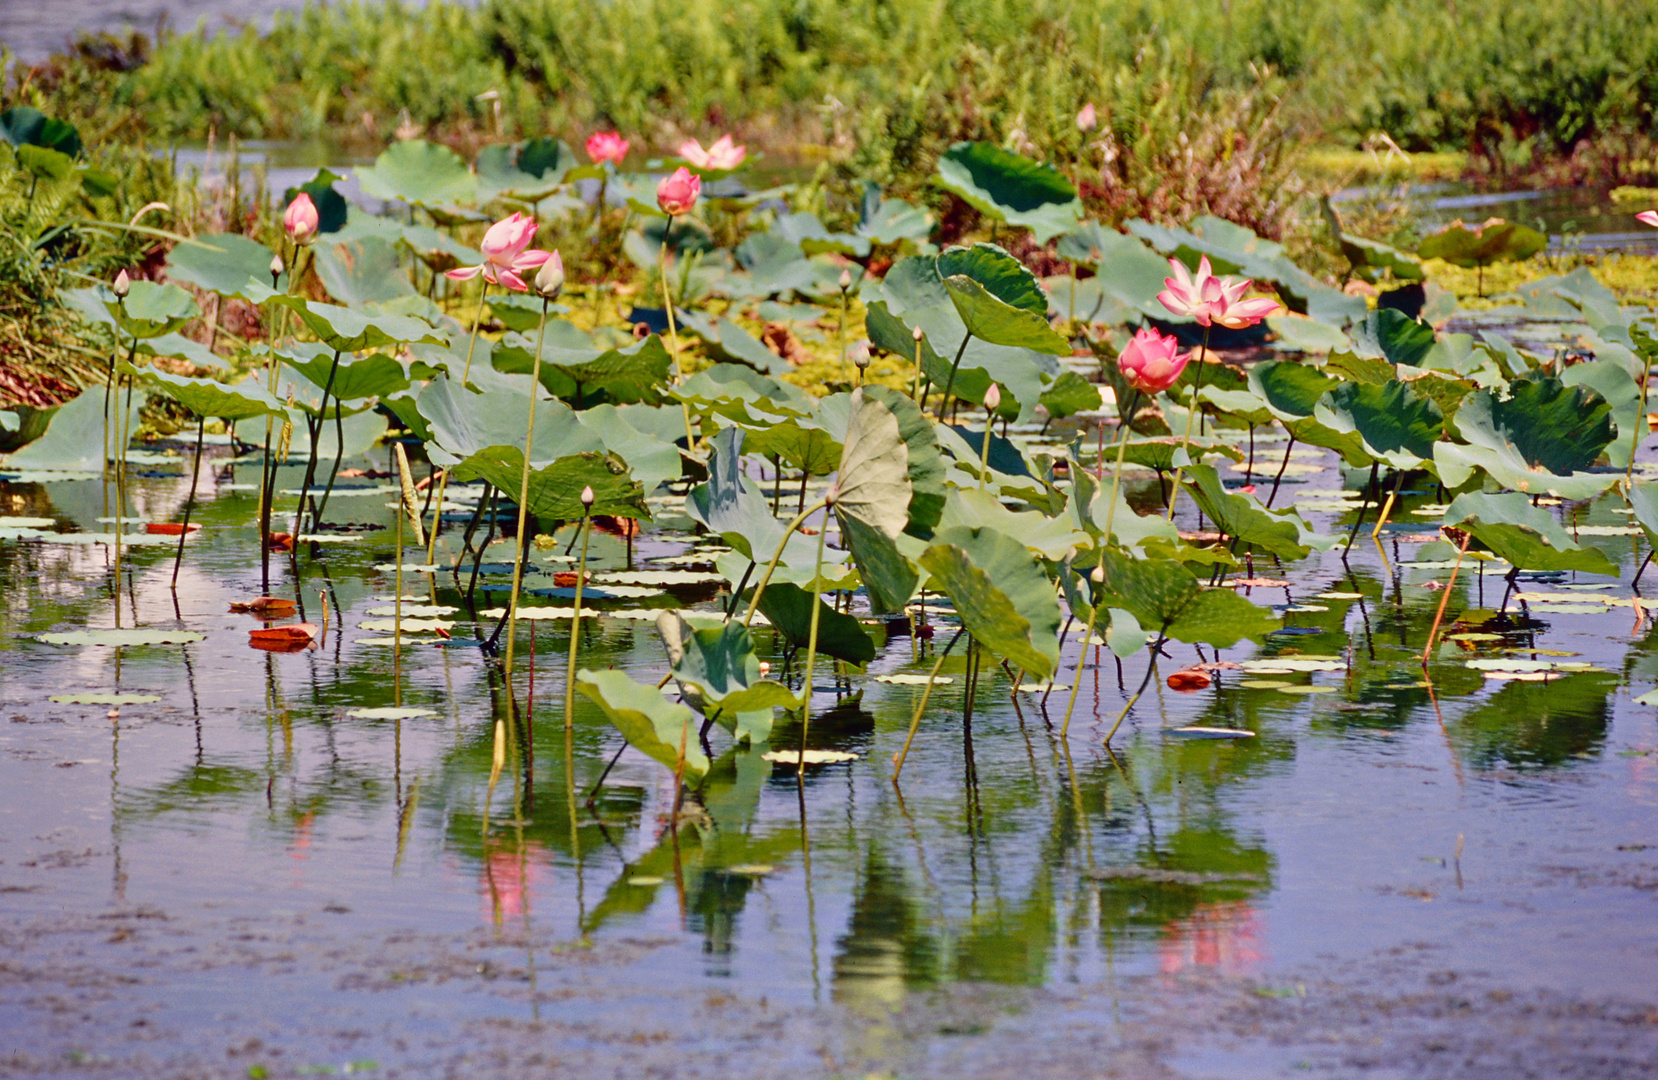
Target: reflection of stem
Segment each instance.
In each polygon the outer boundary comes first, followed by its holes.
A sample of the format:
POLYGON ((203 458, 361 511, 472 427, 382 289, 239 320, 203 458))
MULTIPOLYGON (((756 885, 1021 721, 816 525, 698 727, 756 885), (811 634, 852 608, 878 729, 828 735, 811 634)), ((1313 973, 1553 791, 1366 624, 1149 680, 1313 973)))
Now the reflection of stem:
POLYGON ((903 747, 894 759, 895 769, 892 782, 897 783, 910 747, 931 694, 935 682, 946 658, 957 642, 965 632, 964 627, 957 631, 945 648, 939 655, 930 674, 921 699, 917 706, 903 747))
POLYGON ((1269 510, 1272 506, 1289 461, 1291 453, 1296 441, 1294 436, 1290 435, 1286 447, 1284 458, 1274 479, 1272 488, 1265 505, 1269 510))
POLYGON ((195 446, 190 490, 187 499, 178 547, 175 556, 175 564, 172 576, 172 588, 176 591, 177 582, 186 537, 189 531, 190 520, 196 499, 205 425, 205 415, 198 418, 198 434, 195 446))
POLYGON ((1472 538, 1472 532, 1465 533, 1448 582, 1443 592, 1422 656, 1422 665, 1426 670, 1435 638, 1445 613, 1461 562, 1467 551, 1472 538))
POLYGON ((1107 748, 1126 715, 1144 692, 1156 670, 1156 659, 1166 638, 1165 632, 1167 623, 1159 632, 1158 640, 1153 644, 1146 674, 1136 691, 1126 704, 1114 722, 1104 741, 1107 748))
MULTIPOLYGON (((482 314, 489 287, 488 279, 483 281, 475 315, 466 359, 463 366, 462 391, 466 389, 481 324, 482 314)), ((440 528, 443 505, 449 470, 445 470, 439 479, 435 500, 435 509, 426 561, 429 565, 435 561, 435 549, 440 528)), ((532 408, 536 395, 536 387, 533 383, 530 389, 532 408)))
MULTIPOLYGON (((1201 413, 1200 393, 1207 362, 1207 349, 1210 337, 1211 327, 1206 325, 1198 359, 1197 375, 1194 384, 1191 407, 1181 445, 1182 450, 1189 459, 1189 445, 1194 421, 1201 413)), ((1184 464, 1177 466, 1167 508, 1166 520, 1172 521, 1182 484, 1184 464)))
POLYGON ((797 762, 797 773, 803 785, 804 762, 813 690, 812 683, 821 607, 821 569, 824 543, 828 521, 827 507, 822 527, 819 532, 812 590, 812 606, 808 642, 808 652, 804 672, 804 681, 800 698, 802 705, 802 724, 800 752, 797 762))
MULTIPOLYGON (((515 551, 519 554, 514 563, 504 667, 505 676, 509 683, 512 678, 517 619, 522 576, 529 490, 532 467, 531 460, 537 396, 547 317, 550 301, 543 296, 543 311, 535 358, 533 366, 520 492, 518 502, 515 551)), ((579 603, 580 575, 578 574, 577 618, 579 621, 579 603)))
POLYGON ((580 637, 582 596, 591 525, 591 511, 585 508, 580 528, 582 540, 581 555, 577 567, 570 650, 567 670, 564 723, 567 734, 573 727, 574 699, 580 637))
POLYGON ((827 500, 820 500, 804 510, 789 523, 775 553, 769 562, 756 587, 743 621, 745 626, 750 625, 753 617, 757 610, 762 594, 781 559, 789 537, 799 528, 810 515, 827 506, 827 500))

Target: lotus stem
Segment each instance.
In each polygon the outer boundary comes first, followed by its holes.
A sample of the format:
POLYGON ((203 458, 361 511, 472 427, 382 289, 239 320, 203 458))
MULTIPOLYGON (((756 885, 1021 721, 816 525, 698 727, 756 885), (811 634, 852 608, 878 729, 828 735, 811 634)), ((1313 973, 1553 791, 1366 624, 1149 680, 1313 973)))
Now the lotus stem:
MULTIPOLYGON (((310 445, 306 470, 302 483, 294 523, 296 541, 307 497, 314 479, 319 451, 319 440, 321 429, 327 418, 328 401, 335 381, 340 359, 340 350, 336 349, 333 358, 317 415, 313 421, 308 422, 310 445)), ((313 512, 312 527, 314 532, 318 525, 317 515, 313 512)))
POLYGON ((828 511, 826 507, 823 525, 819 532, 812 588, 812 606, 808 642, 808 652, 804 672, 804 679, 800 697, 802 708, 802 726, 800 752, 797 762, 797 770, 803 770, 813 690, 813 676, 821 607, 821 569, 824 544, 827 528, 828 511))
POLYGON ((972 339, 972 335, 970 331, 965 334, 952 363, 939 407, 938 417, 941 423, 944 419, 944 413, 950 400, 956 375, 967 346, 972 339))
MULTIPOLYGON (((441 526, 441 518, 449 470, 445 469, 439 480, 435 497, 434 517, 426 555, 426 564, 435 563, 435 549, 441 526)), ((482 314, 489 287, 488 281, 484 279, 474 317, 467 355, 463 367, 462 390, 470 377, 470 372, 481 322, 482 314)), ((530 394, 533 409, 537 384, 532 382, 530 394)))
POLYGON ((924 405, 919 396, 922 379, 922 347, 923 337, 917 336, 915 340, 915 369, 910 388, 910 397, 916 401, 924 410, 924 405))
MULTIPOLYGON (((520 491, 519 495, 515 550, 518 554, 514 564, 509 610, 504 670, 509 686, 513 670, 516 629, 522 574, 530 480, 532 470, 531 457, 536 408, 536 400, 550 300, 544 296, 542 317, 532 375, 520 491)), ((577 616, 579 620, 579 594, 581 578, 578 572, 577 585, 577 616)))
POLYGON ((1121 416, 1122 430, 1119 440, 1118 453, 1113 474, 1113 480, 1104 533, 1104 543, 1110 545, 1114 520, 1121 483, 1121 471, 1125 461, 1127 444, 1131 433, 1131 423, 1139 402, 1140 392, 1134 389, 1130 402, 1130 409, 1121 416))
MULTIPOLYGON (((675 386, 683 383, 684 377, 679 348, 673 302, 667 268, 668 249, 675 215, 669 214, 660 251, 659 265, 666 318, 674 364, 675 386)), ((694 452, 696 443, 688 404, 681 402, 687 438, 687 452, 694 452)))
POLYGON ((987 409, 986 424, 983 434, 981 449, 981 470, 979 478, 978 489, 982 493, 985 489, 989 469, 988 460, 991 443, 993 436, 993 425, 994 415, 993 411, 987 409))
POLYGON ((913 715, 904 745, 894 759, 895 769, 892 782, 897 783, 910 747, 931 694, 935 682, 946 658, 957 642, 965 632, 965 627, 961 627, 956 633, 938 657, 930 674, 921 699, 913 715))
MULTIPOLYGON (((1200 393, 1207 360, 1207 348, 1210 340, 1211 326, 1205 326, 1203 339, 1199 352, 1197 374, 1193 388, 1191 410, 1188 414, 1187 422, 1181 445, 1184 456, 1189 457, 1189 446, 1194 421, 1201 413, 1200 393)), ((1172 522, 1176 505, 1182 486, 1184 463, 1177 465, 1172 488, 1169 497, 1166 516, 1166 520, 1172 522)))
POLYGON ((1066 711, 1062 723, 1061 736, 1063 740, 1068 735, 1068 728, 1077 699, 1082 679, 1082 673, 1092 641, 1099 611, 1102 606, 1098 601, 1092 604, 1086 624, 1066 711))
POLYGON ((1156 660, 1162 645, 1166 640, 1166 634, 1160 631, 1157 641, 1153 644, 1146 674, 1136 691, 1120 712, 1103 741, 1107 749, 1125 717, 1144 692, 1156 670, 1156 660))
POLYGON ((1296 441, 1294 436, 1290 434, 1286 447, 1285 453, 1279 469, 1274 479, 1273 486, 1265 505, 1269 510, 1272 506, 1281 481, 1287 467, 1292 450, 1296 441))
POLYGON ((756 586, 754 595, 748 607, 743 620, 745 627, 751 624, 752 619, 757 610, 762 595, 781 558, 789 538, 805 521, 811 515, 828 506, 828 500, 820 500, 804 510, 792 520, 786 528, 777 550, 769 561, 763 574, 756 586))
POLYGON ((1389 494, 1382 508, 1378 519, 1371 534, 1373 540, 1379 540, 1379 533, 1388 520, 1391 510, 1402 487, 1405 472, 1401 469, 1396 475, 1396 480, 1393 490, 1389 494))
POLYGON ((1651 369, 1651 364, 1647 353, 1643 350, 1638 353, 1641 359, 1642 373, 1640 384, 1640 402, 1639 411, 1633 425, 1630 460, 1626 470, 1625 485, 1626 491, 1633 487, 1633 468, 1641 437, 1640 427, 1647 419, 1648 385, 1651 369))
POLYGON ((1462 561, 1468 550, 1472 537, 1472 532, 1465 532, 1448 582, 1443 592, 1422 656, 1422 666, 1426 669, 1428 665, 1435 638, 1441 624, 1462 561))
MULTIPOLYGON (((575 688, 580 637, 582 596, 591 527, 591 510, 584 508, 584 514, 580 527, 582 539, 581 555, 578 562, 571 629, 571 639, 566 682, 564 722, 567 735, 573 728, 575 688)), ((509 637, 509 651, 512 642, 509 637)))
POLYGON ((197 495, 200 463, 204 437, 205 416, 198 416, 198 433, 194 451, 191 485, 186 504, 171 582, 171 588, 176 591, 185 540, 189 532, 190 521, 197 495))
MULTIPOLYGON (((116 386, 117 428, 116 465, 116 497, 114 557, 115 589, 114 604, 114 620, 116 630, 121 628, 122 557, 126 474, 126 446, 130 438, 131 382, 132 376, 127 375, 128 389, 127 400, 124 406, 121 401, 119 381, 116 386)), ((136 353, 137 341, 135 337, 132 352, 136 353)))

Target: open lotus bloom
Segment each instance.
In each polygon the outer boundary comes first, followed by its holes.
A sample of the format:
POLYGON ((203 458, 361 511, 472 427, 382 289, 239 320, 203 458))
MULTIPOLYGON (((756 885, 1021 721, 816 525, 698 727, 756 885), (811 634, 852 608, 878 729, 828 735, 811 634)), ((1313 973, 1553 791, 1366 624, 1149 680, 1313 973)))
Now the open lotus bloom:
POLYGON ((529 287, 521 275, 526 271, 536 270, 553 257, 552 253, 528 248, 537 228, 535 217, 516 213, 496 223, 489 228, 480 246, 486 260, 478 266, 462 267, 446 271, 446 277, 457 280, 468 280, 482 273, 487 282, 501 285, 513 291, 527 292, 529 287))
POLYGON ((1119 368, 1129 385, 1143 394, 1153 395, 1169 388, 1178 380, 1190 357, 1180 354, 1177 339, 1151 328, 1145 328, 1138 331, 1118 357, 1119 368))
POLYGON ((1658 210, 1649 210, 1636 214, 1637 220, 1649 226, 1658 227, 1658 210))
POLYGON ((746 159, 746 146, 736 145, 729 134, 724 134, 706 150, 694 139, 685 140, 678 148, 678 154, 697 168, 716 171, 725 171, 737 168, 746 159))
POLYGON ((630 143, 615 132, 595 132, 586 141, 585 148, 590 160, 596 164, 609 162, 619 166, 626 157, 630 143))
POLYGON ((1172 313, 1192 318, 1202 326, 1220 325, 1234 330, 1251 326, 1283 309, 1278 301, 1268 298, 1243 298, 1252 282, 1249 278, 1216 278, 1206 256, 1202 256, 1196 274, 1191 274, 1177 258, 1169 259, 1174 276, 1165 279, 1165 288, 1156 298, 1172 313))
POLYGON ((315 236, 320 224, 320 216, 315 204, 307 193, 301 192, 287 207, 283 216, 284 229, 294 243, 302 245, 308 244, 315 236))
POLYGON ((658 206, 667 214, 675 216, 686 213, 693 208, 700 194, 701 179, 684 167, 680 167, 676 172, 660 181, 657 191, 658 206))

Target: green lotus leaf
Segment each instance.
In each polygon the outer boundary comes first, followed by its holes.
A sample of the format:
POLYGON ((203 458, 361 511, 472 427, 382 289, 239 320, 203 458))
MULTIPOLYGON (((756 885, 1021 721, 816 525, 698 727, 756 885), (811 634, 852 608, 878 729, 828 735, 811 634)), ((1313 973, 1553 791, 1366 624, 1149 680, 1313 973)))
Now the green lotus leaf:
POLYGON ((699 415, 716 415, 744 424, 758 426, 789 416, 808 417, 813 411, 809 400, 799 388, 761 374, 746 366, 738 364, 717 364, 689 377, 667 394, 670 398, 688 404, 699 415))
POLYGON ((984 648, 1020 667, 1035 679, 1047 679, 1059 664, 1058 634, 1060 613, 1053 586, 1038 560, 1023 543, 994 529, 958 526, 938 531, 918 562, 931 576, 932 583, 951 598, 964 627, 984 648))
POLYGON ((351 306, 386 303, 417 295, 402 268, 397 246, 385 239, 374 235, 338 241, 320 240, 312 246, 316 272, 331 297, 340 304, 351 306))
MULTIPOLYGON (((761 595, 759 609, 774 628, 798 648, 806 648, 810 638, 810 626, 814 596, 810 591, 794 584, 773 579, 761 595)), ((835 609, 818 597, 818 625, 817 648, 820 653, 862 667, 875 657, 875 644, 858 619, 835 609)))
POLYGON ((772 232, 798 246, 803 253, 808 256, 829 252, 862 259, 870 253, 871 242, 865 237, 843 233, 831 233, 814 212, 801 211, 780 216, 773 225, 772 232))
MULTIPOLYGON (((1091 280, 1098 283, 1104 294, 1131 309, 1161 319, 1174 319, 1156 298, 1170 272, 1167 260, 1150 249, 1143 240, 1095 222, 1089 222, 1060 238, 1056 251, 1059 257, 1094 268, 1097 275, 1091 280)), ((1085 314, 1079 307, 1078 316, 1085 314)))
POLYGON ((647 494, 655 491, 661 484, 678 479, 682 474, 684 461, 672 437, 683 429, 682 417, 673 415, 676 410, 664 410, 641 405, 617 406, 602 404, 574 414, 581 426, 600 439, 604 448, 620 456, 628 463, 647 494), (656 428, 646 421, 656 421, 656 428), (668 425, 660 424, 666 418, 668 425))
MULTIPOLYGON (((276 253, 263 245, 241 234, 207 234, 177 245, 167 256, 167 275, 169 279, 188 283, 223 296, 255 300, 255 294, 271 286, 271 265, 276 253), (259 288, 249 289, 250 283, 259 288)), ((286 288, 285 273, 274 286, 279 290, 286 288)))
POLYGON ((319 388, 328 388, 332 400, 347 402, 383 397, 409 389, 411 384, 402 364, 392 356, 383 354, 370 354, 358 357, 339 355, 338 360, 331 351, 310 355, 294 355, 286 360, 286 367, 298 372, 319 388))
POLYGON ((1334 538, 1314 533, 1295 512, 1290 510, 1270 511, 1252 494, 1227 491, 1213 468, 1206 465, 1194 464, 1187 466, 1186 473, 1194 500, 1221 533, 1288 559, 1302 559, 1313 549, 1326 549, 1334 544, 1334 538))
MULTIPOLYGON (((439 466, 447 466, 490 446, 522 446, 530 397, 523 391, 499 386, 479 393, 461 388, 458 379, 449 377, 434 379, 419 394, 417 410, 431 428, 433 439, 427 450, 439 466)), ((582 426, 571 408, 559 401, 537 400, 532 462, 543 463, 568 454, 601 450, 605 445, 598 435, 582 426)))
POLYGON ((1444 523, 1466 530, 1482 545, 1518 569, 1544 571, 1577 571, 1617 576, 1618 570, 1599 549, 1580 547, 1546 509, 1533 506, 1527 496, 1518 492, 1499 493, 1469 492, 1456 498, 1445 512, 1444 523))
POLYGON ((124 303, 105 287, 99 286, 98 296, 122 332, 132 338, 147 339, 175 332, 200 315, 200 309, 189 292, 175 285, 162 285, 147 281, 133 281, 124 303))
POLYGON ((707 464, 708 480, 688 491, 685 507, 687 514, 713 532, 753 562, 768 560, 782 540, 783 527, 777 521, 766 498, 755 483, 741 473, 741 459, 746 432, 740 427, 723 428, 713 439, 707 464))
POLYGON ((78 130, 72 124, 52 118, 29 106, 18 106, 0 112, 0 139, 14 147, 34 146, 52 150, 72 159, 80 156, 83 146, 78 130))
MULTIPOLYGON (((1175 456, 1181 451, 1183 439, 1171 436, 1130 439, 1125 447, 1120 448, 1125 462, 1167 473, 1176 470, 1175 456)), ((1244 460, 1245 454, 1220 439, 1194 437, 1190 441, 1187 453, 1191 462, 1201 461, 1204 457, 1221 456, 1236 462, 1244 460)), ((1116 451, 1108 444, 1106 452, 1107 460, 1114 463, 1116 451)))
POLYGON ((1048 298, 1032 271, 1000 246, 979 242, 970 246, 949 248, 936 257, 938 277, 947 284, 950 277, 962 276, 972 279, 993 297, 1004 304, 1046 318, 1049 307, 1048 298))
POLYGON ((1291 361, 1268 360, 1255 365, 1249 371, 1248 386, 1262 397, 1282 420, 1310 417, 1321 398, 1339 384, 1340 380, 1325 375, 1311 366, 1291 361))
POLYGON ((1075 188, 1058 170, 987 142, 959 142, 950 147, 939 159, 933 182, 958 196, 988 216, 1015 226, 1030 228, 1038 245, 1074 228, 1082 215, 1082 207, 1075 188))
POLYGON ((1002 302, 975 280, 964 275, 956 275, 944 279, 946 287, 965 326, 976 337, 993 344, 1023 348, 1054 355, 1070 354, 1070 344, 1049 325, 1044 303, 1044 313, 1039 315, 1002 302))
POLYGON ((683 767, 685 775, 697 780, 707 773, 710 763, 698 744, 696 715, 685 705, 669 701, 660 690, 636 682, 625 673, 617 670, 593 671, 584 669, 577 674, 577 690, 598 705, 631 745, 676 773, 683 767))
MULTIPOLYGON (((103 458, 105 442, 105 395, 102 387, 94 387, 83 391, 54 412, 43 436, 7 457, 7 467, 35 470, 101 472, 106 464, 103 458)), ((127 420, 130 430, 137 430, 139 413, 148 397, 146 392, 139 390, 133 393, 129 404, 125 394, 121 395, 121 404, 129 409, 127 420)), ((112 428, 119 420, 120 406, 110 405, 109 418, 112 428)))
POLYGON ((879 184, 865 180, 861 207, 861 220, 854 232, 878 245, 897 246, 908 242, 913 245, 925 243, 931 235, 933 224, 932 214, 901 199, 884 197, 879 184))
MULTIPOLYGON (((582 395, 601 390, 615 403, 661 404, 665 399, 662 390, 671 379, 672 359, 656 334, 626 347, 605 350, 588 347, 565 348, 548 344, 542 347, 541 379, 550 394, 575 397, 579 406, 582 395)), ((497 347, 491 360, 496 370, 512 374, 528 374, 534 370, 535 344, 518 338, 510 345, 497 347)))
POLYGON ((1637 483, 1630 487, 1626 493, 1628 504, 1632 510, 1634 519, 1645 533, 1649 543, 1658 549, 1658 483, 1637 483))
POLYGON ((835 471, 842 455, 843 445, 813 419, 792 417, 778 423, 758 428, 751 432, 748 439, 748 452, 759 454, 768 458, 778 457, 792 468, 804 470, 812 475, 823 476, 835 471))
MULTIPOLYGON (((887 301, 876 301, 866 308, 866 332, 873 346, 913 363, 917 352, 912 325, 892 314, 887 301)), ((981 403, 993 379, 983 367, 969 366, 964 354, 963 364, 956 372, 951 394, 964 402, 981 403)), ((948 382, 952 356, 942 356, 934 349, 931 339, 924 331, 920 345, 922 374, 940 389, 948 382)), ((957 318, 950 319, 958 348, 965 329, 957 318)))
POLYGON ((1462 268, 1480 267, 1503 261, 1524 261, 1547 247, 1547 237, 1538 231, 1516 223, 1493 219, 1472 230, 1459 221, 1427 237, 1418 245, 1417 255, 1423 259, 1438 258, 1462 268))
POLYGON ((748 735, 755 742, 764 742, 769 734, 770 710, 777 707, 798 709, 800 702, 796 695, 781 683, 763 678, 748 627, 736 620, 711 628, 694 628, 670 612, 669 618, 678 620, 677 636, 678 650, 670 644, 673 675, 689 696, 694 694, 701 712, 737 736, 748 735), (752 720, 742 723, 739 715, 764 711, 765 719, 756 730, 752 720))
POLYGON ((1511 382, 1507 399, 1490 390, 1477 392, 1465 401, 1455 417, 1456 431, 1468 444, 1439 443, 1434 455, 1442 480, 1453 489, 1465 485, 1476 466, 1504 487, 1531 495, 1550 493, 1563 498, 1589 498, 1607 489, 1617 476, 1584 472, 1615 437, 1609 404, 1588 386, 1568 387, 1553 377, 1528 377, 1511 382))
POLYGON ((373 166, 354 169, 364 193, 373 198, 402 201, 427 207, 447 203, 471 202, 477 194, 477 179, 458 155, 447 147, 433 144, 421 139, 412 139, 395 143, 378 157, 373 166))
POLYGON ((478 154, 475 164, 483 202, 503 196, 526 202, 537 202, 548 197, 565 184, 568 172, 579 164, 574 152, 562 141, 543 137, 517 144, 497 144, 484 147, 478 154))
MULTIPOLYGON (((649 520, 651 515, 644 502, 643 486, 633 478, 626 462, 614 453, 587 452, 558 458, 544 467, 531 469, 529 480, 529 497, 526 509, 542 521, 577 521, 583 517, 582 489, 590 487, 594 493, 591 514, 649 520)), ((461 482, 481 478, 515 499, 523 481, 524 451, 516 446, 493 446, 472 454, 452 469, 452 477, 461 482)))
POLYGON ((1560 379, 1565 387, 1584 386, 1600 395, 1611 409, 1610 417, 1615 435, 1603 450, 1612 466, 1622 468, 1628 467, 1633 446, 1632 432, 1638 428, 1643 439, 1651 426, 1640 408, 1641 398, 1640 385, 1624 365, 1610 358, 1567 366, 1560 374, 1560 379))
POLYGON ((1132 559, 1112 549, 1104 549, 1100 559, 1106 578, 1098 594, 1101 604, 1126 610, 1142 627, 1156 627, 1172 639, 1227 648, 1243 638, 1257 639, 1278 626, 1273 614, 1227 588, 1205 589, 1185 566, 1173 559, 1132 559))
POLYGON ((853 393, 853 405, 837 479, 838 495, 833 507, 848 549, 869 592, 872 609, 877 615, 900 610, 914 589, 918 576, 894 543, 910 524, 910 506, 914 488, 910 478, 910 448, 902 433, 899 416, 889 405, 898 396, 884 388, 862 387, 853 393))
POLYGON ((988 492, 958 488, 951 492, 938 525, 939 530, 958 528, 990 528, 1018 540, 1034 552, 1051 561, 1064 560, 1075 548, 1089 543, 1089 533, 1076 528, 1067 516, 1049 516, 1039 511, 1014 511, 1007 508, 998 497, 988 492))
POLYGON ((213 418, 234 422, 267 415, 280 417, 286 415, 285 406, 256 380, 249 380, 237 386, 230 386, 208 379, 176 375, 154 368, 128 369, 142 385, 158 390, 177 401, 197 416, 213 418))
POLYGON ((1433 327, 1394 309, 1378 309, 1368 313, 1363 321, 1352 328, 1352 340, 1355 352, 1362 358, 1383 358, 1395 365, 1421 366, 1423 359, 1435 345, 1436 337, 1433 327))
POLYGON ((445 337, 424 320, 413 317, 366 312, 296 297, 272 295, 269 302, 290 307, 321 343, 341 352, 355 352, 389 345, 419 342, 445 344, 445 337))
POLYGON ((1314 410, 1314 418, 1337 433, 1356 433, 1362 439, 1366 453, 1373 459, 1384 461, 1395 469, 1416 467, 1424 460, 1433 460, 1435 443, 1443 437, 1444 419, 1440 407, 1430 399, 1417 393, 1409 384, 1392 380, 1380 385, 1345 383, 1332 390, 1314 410))
POLYGON ((1061 420, 1080 413, 1099 409, 1104 404, 1098 387, 1075 372, 1066 370, 1039 396, 1039 402, 1053 419, 1061 420))
POLYGON ((1377 271, 1389 271, 1400 280, 1418 281, 1424 279, 1425 273, 1418 258, 1382 242, 1358 237, 1345 231, 1328 198, 1320 199, 1320 208, 1343 254, 1348 260, 1353 274, 1370 283, 1376 282, 1377 271))

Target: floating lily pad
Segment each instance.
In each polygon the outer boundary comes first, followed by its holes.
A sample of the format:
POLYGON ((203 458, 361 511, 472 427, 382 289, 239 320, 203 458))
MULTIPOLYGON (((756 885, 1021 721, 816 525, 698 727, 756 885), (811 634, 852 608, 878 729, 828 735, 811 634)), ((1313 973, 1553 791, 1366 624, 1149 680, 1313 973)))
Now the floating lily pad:
POLYGON ((136 693, 113 693, 86 692, 50 696, 49 701, 62 704, 99 705, 118 706, 155 703, 162 699, 157 695, 136 693))
POLYGON ((198 632, 174 630, 117 629, 101 629, 56 633, 39 634, 37 640, 49 644, 116 647, 154 645, 188 644, 204 640, 206 635, 198 632))
POLYGON ((1244 661, 1241 667, 1246 671, 1340 671, 1346 669, 1346 661, 1337 657, 1277 657, 1269 659, 1244 661))
MULTIPOLYGON (((875 676, 875 681, 897 685, 926 685, 929 681, 928 677, 924 675, 907 673, 899 673, 895 674, 885 674, 875 676)), ((931 680, 935 684, 949 684, 954 681, 951 677, 941 676, 931 680)))
POLYGON ((436 710, 413 707, 374 707, 349 710, 345 715, 352 718, 379 720, 413 719, 440 715, 436 710))
MULTIPOLYGON (((447 631, 456 624, 451 620, 409 618, 405 617, 400 625, 403 634, 435 633, 441 630, 447 631)), ((360 623, 358 628, 377 633, 395 633, 399 627, 396 619, 375 619, 360 623)))
POLYGON ((1288 694, 1297 694, 1301 695, 1312 694, 1334 693, 1338 688, 1333 686, 1292 684, 1278 688, 1278 692, 1288 694))
POLYGON ((1239 681, 1238 686, 1248 689, 1267 690, 1278 690, 1294 685, 1287 682, 1268 679, 1248 679, 1239 681))
POLYGON ((1255 737, 1255 733, 1245 730, 1204 726, 1186 726, 1177 728, 1165 729, 1164 734, 1174 737, 1189 739, 1218 740, 1246 739, 1255 737))
POLYGON ((803 751, 795 750, 770 751, 761 755, 763 760, 779 764, 793 764, 802 763, 806 765, 841 763, 860 759, 858 755, 852 752, 808 749, 803 751))

